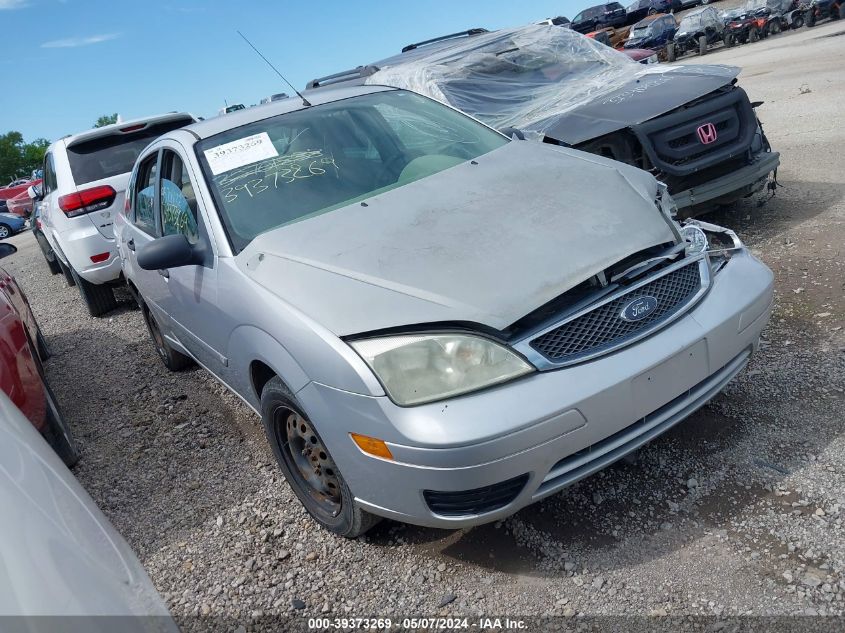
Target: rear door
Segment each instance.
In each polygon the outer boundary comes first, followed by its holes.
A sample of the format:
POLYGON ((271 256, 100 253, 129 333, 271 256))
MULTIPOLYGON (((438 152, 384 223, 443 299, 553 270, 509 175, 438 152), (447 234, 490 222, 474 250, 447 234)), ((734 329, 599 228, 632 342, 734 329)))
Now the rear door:
POLYGON ((157 151, 145 157, 141 162, 130 190, 130 205, 125 224, 121 229, 119 237, 119 251, 122 258, 127 278, 133 282, 144 301, 153 312, 162 330, 166 330, 166 323, 161 320, 165 317, 160 305, 167 291, 165 280, 159 272, 144 270, 138 265, 137 254, 142 248, 160 235, 160 227, 157 220, 159 203, 156 184, 160 166, 161 151, 157 151))

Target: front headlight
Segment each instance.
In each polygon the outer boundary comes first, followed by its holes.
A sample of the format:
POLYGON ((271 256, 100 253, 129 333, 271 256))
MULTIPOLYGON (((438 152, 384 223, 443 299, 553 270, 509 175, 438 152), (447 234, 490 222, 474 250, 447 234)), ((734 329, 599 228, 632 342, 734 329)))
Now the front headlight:
POLYGON ((382 383, 389 396, 399 405, 413 405, 447 398, 504 382, 532 372, 534 368, 519 356, 507 348, 487 339, 473 335, 445 334, 412 334, 384 337, 354 341, 349 343, 369 366, 382 383))

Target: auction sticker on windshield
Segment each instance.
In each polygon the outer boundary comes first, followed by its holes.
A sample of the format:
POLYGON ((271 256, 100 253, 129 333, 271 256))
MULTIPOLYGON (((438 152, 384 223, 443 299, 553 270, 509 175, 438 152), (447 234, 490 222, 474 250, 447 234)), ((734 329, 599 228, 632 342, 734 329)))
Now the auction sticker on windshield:
POLYGON ((266 132, 257 134, 245 137, 238 140, 223 144, 204 151, 205 157, 214 176, 263 160, 279 156, 277 151, 266 132))

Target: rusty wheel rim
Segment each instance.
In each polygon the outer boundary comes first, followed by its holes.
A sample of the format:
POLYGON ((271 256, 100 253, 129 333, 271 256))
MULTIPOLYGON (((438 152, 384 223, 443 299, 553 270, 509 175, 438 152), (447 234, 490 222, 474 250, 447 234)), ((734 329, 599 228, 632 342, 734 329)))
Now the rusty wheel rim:
POLYGON ((341 507, 341 490, 337 467, 309 421, 297 412, 281 406, 275 413, 275 426, 277 437, 292 468, 294 475, 298 477, 301 487, 322 510, 332 516, 337 516, 341 507))

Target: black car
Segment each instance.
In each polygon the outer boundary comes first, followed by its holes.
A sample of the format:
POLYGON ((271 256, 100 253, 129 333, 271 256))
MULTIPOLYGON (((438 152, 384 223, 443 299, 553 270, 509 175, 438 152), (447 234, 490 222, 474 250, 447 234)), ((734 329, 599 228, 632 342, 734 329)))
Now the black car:
POLYGON ((580 33, 589 33, 605 27, 621 27, 626 25, 627 21, 627 14, 625 8, 618 2, 612 2, 591 7, 582 11, 575 16, 571 23, 571 28, 580 33))
POLYGON ((828 18, 832 20, 841 19, 845 19, 845 2, 842 0, 812 0, 805 14, 805 24, 809 27, 815 26, 816 22, 823 19, 828 18))
POLYGON ((547 26, 532 26, 494 32, 477 29, 407 46, 400 55, 308 82, 307 91, 329 86, 369 84, 406 88, 448 103, 512 137, 517 136, 593 153, 644 168, 666 184, 683 216, 696 215, 747 196, 765 187, 769 174, 779 166, 779 154, 772 151, 745 91, 735 84, 739 68, 720 66, 681 66, 662 69, 635 63, 622 54, 569 29, 547 26))
POLYGON ((648 16, 663 13, 669 13, 675 6, 675 0, 636 0, 626 8, 627 16, 626 22, 631 25, 636 24, 648 16))
POLYGON ((646 49, 659 50, 672 40, 677 29, 677 24, 673 15, 656 14, 648 17, 635 24, 632 28, 628 37, 623 46, 627 49, 646 49))

